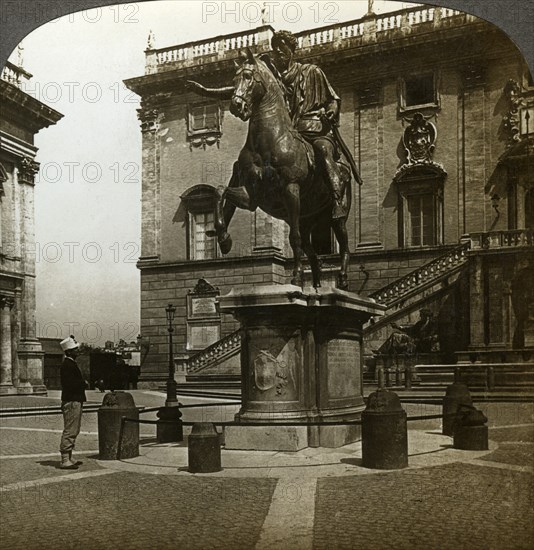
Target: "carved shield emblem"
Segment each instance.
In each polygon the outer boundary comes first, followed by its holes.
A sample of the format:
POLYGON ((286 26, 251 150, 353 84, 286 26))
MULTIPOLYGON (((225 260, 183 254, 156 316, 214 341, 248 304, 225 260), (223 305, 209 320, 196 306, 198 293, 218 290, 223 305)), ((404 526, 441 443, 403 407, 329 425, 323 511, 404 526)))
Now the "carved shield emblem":
POLYGON ((266 391, 276 386, 276 375, 279 368, 279 362, 272 354, 267 351, 261 350, 254 361, 254 374, 256 387, 261 391, 266 391))

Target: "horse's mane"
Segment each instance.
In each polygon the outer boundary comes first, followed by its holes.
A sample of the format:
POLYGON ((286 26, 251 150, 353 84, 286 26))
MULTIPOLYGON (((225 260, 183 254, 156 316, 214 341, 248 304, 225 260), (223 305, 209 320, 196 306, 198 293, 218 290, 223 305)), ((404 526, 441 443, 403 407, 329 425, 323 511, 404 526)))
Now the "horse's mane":
POLYGON ((275 83, 278 88, 285 103, 289 114, 289 106, 286 88, 282 81, 281 76, 268 55, 265 53, 255 57, 256 65, 257 66, 261 76, 269 83, 275 83))

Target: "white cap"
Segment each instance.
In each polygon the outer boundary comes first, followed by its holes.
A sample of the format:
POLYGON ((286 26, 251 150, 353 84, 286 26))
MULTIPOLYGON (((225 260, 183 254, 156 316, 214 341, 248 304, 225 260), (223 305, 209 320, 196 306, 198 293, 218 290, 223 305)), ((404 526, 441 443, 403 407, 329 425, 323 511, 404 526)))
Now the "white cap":
POLYGON ((60 342, 60 345, 63 351, 78 348, 79 346, 75 339, 73 335, 71 335, 71 336, 65 339, 60 342))

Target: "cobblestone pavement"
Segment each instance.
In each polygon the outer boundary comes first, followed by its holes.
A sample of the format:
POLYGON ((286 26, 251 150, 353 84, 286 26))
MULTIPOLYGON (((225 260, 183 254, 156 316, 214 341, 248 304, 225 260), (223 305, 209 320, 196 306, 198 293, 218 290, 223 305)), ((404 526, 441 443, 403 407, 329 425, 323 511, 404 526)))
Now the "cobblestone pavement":
MULTIPOLYGON (((480 458, 462 461, 436 466, 341 477, 320 477, 316 480, 295 478, 287 471, 284 478, 243 478, 219 477, 157 475, 104 469, 96 462, 98 445, 96 413, 84 415, 77 447, 78 457, 85 462, 77 472, 58 470, 58 447, 62 423, 61 416, 0 419, 0 549, 29 549, 85 548, 98 550, 117 545, 126 550, 141 548, 222 549, 301 549, 332 550, 349 548, 406 550, 429 549, 534 549, 534 528, 532 520, 534 501, 533 467, 534 441, 531 406, 496 404, 485 412, 491 417, 490 439, 498 443, 498 448, 480 458), (283 530, 295 532, 290 544, 276 541, 285 540, 283 530), (305 513, 310 523, 303 526, 300 516, 305 513)), ((216 415, 233 415, 234 407, 221 407, 218 413, 197 409, 184 410, 184 419, 208 420, 216 415)), ((409 406, 409 414, 435 414, 440 409, 433 406, 409 406)), ((140 394, 135 397, 137 405, 154 406, 156 397, 147 394, 146 402, 140 394)), ((146 442, 153 433, 153 426, 141 426, 146 442)))
POLYGON ((254 548, 269 507, 276 480, 262 479, 253 480, 181 479, 164 476, 136 475, 117 473, 107 476, 90 478, 7 493, 2 500, 2 548, 27 549, 88 548, 92 550, 107 549, 114 546, 126 549, 177 548, 205 550, 209 548, 254 548))
POLYGON ((370 477, 319 480, 316 497, 314 549, 382 549, 386 547, 400 550, 427 549, 531 549, 534 541, 534 525, 528 511, 533 502, 532 475, 465 464, 452 464, 440 467, 383 474, 370 477))

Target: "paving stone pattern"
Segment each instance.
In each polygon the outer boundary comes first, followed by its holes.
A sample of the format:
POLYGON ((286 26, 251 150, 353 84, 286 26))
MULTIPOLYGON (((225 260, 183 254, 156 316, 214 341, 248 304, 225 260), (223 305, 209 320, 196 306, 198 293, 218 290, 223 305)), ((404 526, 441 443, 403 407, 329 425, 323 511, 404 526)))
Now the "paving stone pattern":
POLYGON ((511 441, 526 442, 534 442, 534 425, 529 426, 517 427, 492 428, 489 432, 489 438, 494 441, 499 442, 511 441))
POLYGON ((177 548, 196 550, 253 548, 259 537, 260 530, 268 511, 276 479, 186 479, 169 476, 138 475, 120 472, 109 475, 26 489, 17 493, 17 498, 1 499, 2 522, 0 532, 3 548, 28 549, 88 548, 95 550, 117 547, 126 549, 177 548))
MULTIPOLYGON (((534 467, 534 445, 530 443, 525 444, 501 443, 498 449, 492 453, 481 458, 481 460, 501 463, 522 466, 527 466, 534 467)), ((534 547, 534 540, 533 542, 533 549, 534 547)))
MULTIPOLYGON (((0 430, 0 455, 16 455, 57 452, 59 457, 59 448, 61 433, 32 431, 10 430, 0 430)), ((76 440, 76 450, 91 450, 98 449, 98 439, 97 435, 88 435, 80 434, 76 440)))
MULTIPOLYGON (((0 460, 0 485, 3 486, 15 483, 25 483, 40 479, 46 479, 56 477, 61 477, 72 474, 75 471, 69 470, 63 470, 59 469, 60 457, 58 452, 57 456, 32 458, 0 460)), ((75 458, 83 462, 83 464, 78 471, 83 472, 101 469, 96 460, 98 453, 91 455, 80 455, 75 453, 75 458)), ((11 492, 1 493, 1 487, 0 492, 2 500, 12 498, 11 492)))
POLYGON ((472 550, 533 549, 534 527, 531 515, 534 500, 532 475, 466 464, 452 464, 446 466, 352 478, 320 479, 317 486, 314 534, 314 546, 315 550, 347 549, 352 548, 369 550, 391 548, 397 550, 434 549, 438 550, 461 549, 472 550))

